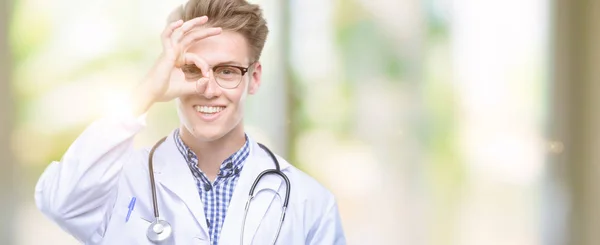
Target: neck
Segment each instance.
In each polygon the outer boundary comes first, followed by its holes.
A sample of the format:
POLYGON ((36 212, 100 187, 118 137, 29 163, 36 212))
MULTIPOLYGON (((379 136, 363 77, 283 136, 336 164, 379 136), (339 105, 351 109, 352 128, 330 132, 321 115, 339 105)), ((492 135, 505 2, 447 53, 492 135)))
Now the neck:
POLYGON ((203 141, 196 138, 183 126, 180 127, 180 133, 182 140, 196 155, 198 159, 198 166, 207 176, 211 181, 215 179, 217 174, 218 174, 222 163, 226 159, 239 150, 244 145, 246 140, 244 130, 241 123, 231 131, 222 137, 218 139, 210 141, 203 141))

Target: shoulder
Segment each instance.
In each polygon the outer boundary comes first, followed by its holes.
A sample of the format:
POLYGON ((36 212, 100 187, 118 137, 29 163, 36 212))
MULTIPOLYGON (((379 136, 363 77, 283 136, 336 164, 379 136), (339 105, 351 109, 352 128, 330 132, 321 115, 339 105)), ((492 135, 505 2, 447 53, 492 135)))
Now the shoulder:
POLYGON ((302 224, 298 228, 303 227, 305 234, 307 244, 333 244, 337 245, 346 244, 344 232, 343 231, 341 219, 336 199, 333 193, 316 179, 305 172, 290 164, 279 157, 279 161, 285 161, 286 167, 283 172, 287 175, 291 183, 290 201, 289 208, 293 209, 292 214, 301 215, 295 217, 300 219, 302 224))
POLYGON ((297 202, 301 202, 309 208, 317 210, 323 210, 324 212, 336 205, 336 198, 332 192, 320 182, 308 173, 296 167, 280 156, 277 156, 279 161, 282 162, 282 167, 285 166, 284 172, 290 180, 291 194, 297 202))
POLYGON ((277 160, 281 168, 282 172, 286 175, 290 182, 289 190, 290 188, 290 207, 294 206, 297 208, 301 208, 303 213, 310 213, 310 216, 320 216, 336 208, 337 203, 334 194, 324 185, 308 173, 300 169, 282 156, 267 149, 260 151, 252 150, 257 148, 260 144, 254 143, 252 145, 251 151, 255 157, 266 159, 269 159, 271 153, 277 160))

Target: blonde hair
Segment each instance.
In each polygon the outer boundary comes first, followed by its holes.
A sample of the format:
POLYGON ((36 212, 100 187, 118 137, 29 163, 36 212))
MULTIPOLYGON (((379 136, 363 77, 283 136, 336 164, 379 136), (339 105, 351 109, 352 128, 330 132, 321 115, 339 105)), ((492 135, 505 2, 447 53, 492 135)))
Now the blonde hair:
POLYGON ((214 27, 219 27, 226 31, 231 31, 239 33, 245 38, 248 43, 250 50, 251 62, 258 61, 261 55, 269 31, 262 13, 262 9, 256 4, 251 4, 244 0, 190 0, 186 3, 169 14, 168 21, 171 22, 181 19, 187 21, 198 17, 207 16, 209 20, 206 25, 214 27))

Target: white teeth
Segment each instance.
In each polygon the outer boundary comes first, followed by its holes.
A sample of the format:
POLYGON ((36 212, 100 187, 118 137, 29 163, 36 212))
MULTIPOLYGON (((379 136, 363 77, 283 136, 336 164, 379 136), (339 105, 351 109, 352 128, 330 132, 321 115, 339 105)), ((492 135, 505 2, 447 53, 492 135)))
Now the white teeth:
POLYGON ((226 107, 218 107, 206 106, 202 106, 196 105, 198 106, 194 106, 194 107, 198 112, 210 114, 216 113, 221 111, 226 107))

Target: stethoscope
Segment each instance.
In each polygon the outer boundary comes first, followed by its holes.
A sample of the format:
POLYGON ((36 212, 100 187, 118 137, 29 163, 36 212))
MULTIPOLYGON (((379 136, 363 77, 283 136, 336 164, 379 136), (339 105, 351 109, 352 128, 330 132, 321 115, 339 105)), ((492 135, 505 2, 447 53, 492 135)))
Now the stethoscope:
MULTIPOLYGON (((154 220, 147 229, 147 238, 154 243, 160 243, 170 238, 172 234, 172 227, 167 221, 160 218, 158 209, 156 189, 153 167, 153 156, 155 151, 168 137, 164 137, 155 144, 150 151, 148 163, 149 167, 149 174, 151 187, 154 216, 154 220)), ((282 212, 279 221, 278 229, 272 244, 275 244, 279 236, 285 217, 289 200, 291 187, 288 177, 280 170, 280 166, 278 161, 274 154, 265 146, 259 143, 258 144, 261 148, 269 154, 275 165, 275 169, 267 169, 260 173, 255 180, 250 189, 248 199, 246 203, 241 229, 240 241, 240 245, 244 244, 243 243, 244 229, 248 212, 251 202, 256 196, 254 192, 257 185, 265 175, 274 174, 280 176, 285 181, 286 187, 285 199, 283 200, 282 207, 282 212)), ((277 191, 274 191, 279 199, 281 199, 281 197, 277 191)), ((271 189, 262 189, 266 191, 271 189)))

